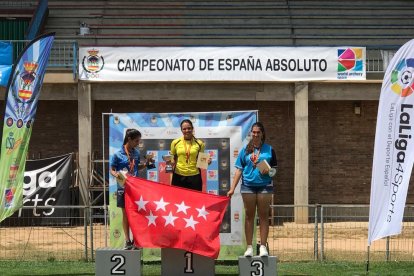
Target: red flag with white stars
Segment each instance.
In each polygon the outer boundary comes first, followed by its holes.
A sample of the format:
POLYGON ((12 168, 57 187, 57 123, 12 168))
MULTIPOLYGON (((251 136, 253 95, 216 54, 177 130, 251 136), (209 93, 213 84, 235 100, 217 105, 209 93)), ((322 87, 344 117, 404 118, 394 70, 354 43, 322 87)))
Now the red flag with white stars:
POLYGON ((229 201, 228 197, 209 194, 159 183, 136 177, 128 177, 125 186, 125 207, 130 227, 134 237, 134 241, 136 246, 147 248, 176 248, 186 250, 201 255, 216 259, 219 255, 220 247, 219 229, 229 201))

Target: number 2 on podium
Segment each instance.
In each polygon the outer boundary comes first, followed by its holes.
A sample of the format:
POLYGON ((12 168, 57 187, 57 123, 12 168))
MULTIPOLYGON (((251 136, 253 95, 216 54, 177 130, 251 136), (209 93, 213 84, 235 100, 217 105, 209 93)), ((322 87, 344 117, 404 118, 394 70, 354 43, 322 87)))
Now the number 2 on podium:
POLYGON ((111 275, 125 275, 126 273, 124 269, 122 269, 122 268, 125 263, 125 257, 122 255, 113 255, 111 258, 111 262, 116 262, 116 264, 111 270, 111 275))

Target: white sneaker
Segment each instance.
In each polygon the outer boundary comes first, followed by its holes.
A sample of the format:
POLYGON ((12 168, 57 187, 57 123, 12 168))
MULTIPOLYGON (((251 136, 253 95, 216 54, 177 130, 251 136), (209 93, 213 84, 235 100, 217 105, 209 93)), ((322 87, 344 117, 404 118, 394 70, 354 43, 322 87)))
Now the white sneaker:
POLYGON ((261 257, 267 257, 269 255, 267 249, 265 245, 261 245, 259 251, 260 252, 259 255, 261 257))
POLYGON ((245 257, 252 257, 253 255, 253 249, 251 245, 249 245, 248 244, 247 249, 244 254, 245 257))

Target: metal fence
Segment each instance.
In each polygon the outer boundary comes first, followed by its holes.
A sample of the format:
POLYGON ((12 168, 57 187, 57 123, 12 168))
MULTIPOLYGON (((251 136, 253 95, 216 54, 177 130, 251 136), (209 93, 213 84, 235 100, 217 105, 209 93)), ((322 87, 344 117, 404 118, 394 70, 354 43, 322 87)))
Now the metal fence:
MULTIPOLYGON (((274 205, 273 209, 268 242, 271 255, 277 256, 280 261, 306 261, 319 260, 342 261, 366 261, 367 255, 368 215, 370 206, 364 205, 313 205, 305 206, 283 205, 274 205), (308 223, 294 223, 294 211, 308 212, 308 223)), ((43 222, 34 216, 20 217, 11 217, 1 223, 0 228, 0 259, 15 260, 94 260, 94 253, 97 248, 109 246, 109 226, 105 226, 105 220, 103 214, 102 207, 86 207, 62 206, 57 208, 65 210, 66 215, 59 218, 47 219, 42 218, 43 222), (62 223, 59 219, 66 221, 62 223)), ((373 242, 370 249, 370 261, 412 261, 414 257, 414 206, 407 206, 405 210, 402 234, 373 242)), ((36 212, 40 213, 45 209, 51 210, 46 207, 37 207, 36 212)))
MULTIPOLYGON (((74 76, 74 80, 76 78, 78 70, 78 45, 76 41, 72 40, 62 40, 56 39, 53 44, 51 51, 50 56, 48 63, 48 69, 67 69, 71 70, 74 76)), ((11 42, 13 46, 13 63, 15 63, 19 55, 23 50, 26 45, 31 41, 28 40, 9 40, 5 42, 11 42)))
MULTIPOLYGON (((369 209, 369 205, 314 205, 307 206, 277 205, 272 207, 274 214, 268 241, 271 254, 277 256, 281 261, 316 260, 335 260, 362 261, 367 259, 367 253, 369 209), (294 210, 304 213, 299 210, 308 212, 308 223, 294 223, 294 210)), ((406 206, 401 234, 373 242, 370 248, 370 260, 374 261, 407 260, 414 260, 414 206, 406 206)))

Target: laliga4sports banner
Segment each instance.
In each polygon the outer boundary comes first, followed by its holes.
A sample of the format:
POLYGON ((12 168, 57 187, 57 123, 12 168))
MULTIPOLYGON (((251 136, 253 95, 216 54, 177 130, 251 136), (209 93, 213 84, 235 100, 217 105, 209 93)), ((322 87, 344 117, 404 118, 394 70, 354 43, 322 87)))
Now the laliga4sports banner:
POLYGON ((70 186, 72 182, 72 154, 35 160, 27 160, 24 174, 23 193, 23 206, 27 208, 20 209, 11 216, 4 220, 0 225, 6 226, 15 225, 23 226, 44 225, 69 225, 71 216, 73 210, 54 207, 65 206, 70 205, 70 186))
POLYGON ((414 84, 413 80, 414 68, 414 40, 411 40, 399 49, 388 66, 384 76, 379 103, 375 141, 370 200, 368 246, 375 240, 388 236, 401 233, 402 222, 408 187, 414 159, 414 135, 413 131, 414 123, 414 84))
POLYGON ((30 42, 22 52, 13 68, 11 76, 7 87, 6 102, 6 106, 2 136, 0 159, 0 222, 9 216, 15 211, 22 206, 23 175, 25 170, 25 161, 34 120, 41 88, 47 64, 54 39, 54 33, 41 36, 30 42))
POLYGON ((366 80, 366 75, 365 63, 366 51, 365 47, 351 47, 347 46, 337 47, 102 47, 96 46, 94 47, 80 47, 79 52, 79 76, 80 80, 101 81, 298 81, 321 80, 366 80))

